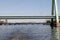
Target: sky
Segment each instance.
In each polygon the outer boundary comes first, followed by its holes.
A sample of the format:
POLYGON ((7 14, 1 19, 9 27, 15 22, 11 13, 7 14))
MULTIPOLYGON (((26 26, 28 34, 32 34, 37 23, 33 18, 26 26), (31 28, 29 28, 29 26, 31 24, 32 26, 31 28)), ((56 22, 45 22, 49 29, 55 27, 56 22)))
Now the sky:
MULTIPOLYGON (((43 14, 45 17, 46 15, 51 15, 51 7, 53 7, 51 5, 52 4, 52 0, 0 0, 0 16, 42 16, 43 14)), ((58 9, 59 9, 59 11, 60 11, 60 0, 57 0, 58 1, 58 9)), ((59 13, 60 13, 60 12, 59 13)))
MULTIPOLYGON (((51 12, 52 8, 51 10, 52 6, 52 0, 0 0, 0 16, 46 16, 51 15, 51 12)), ((58 1, 58 9, 59 11, 58 12, 60 16, 60 0, 56 0, 58 1)), ((20 20, 23 22, 25 20, 20 20)), ((25 21, 27 21, 26 19, 25 21)), ((37 21, 36 19, 35 21, 37 21)), ((15 19, 15 21, 16 21, 16 20, 15 19)), ((29 19, 29 21, 30 21, 30 20, 29 19)), ((32 20, 31 19, 31 21, 32 21, 32 20)))

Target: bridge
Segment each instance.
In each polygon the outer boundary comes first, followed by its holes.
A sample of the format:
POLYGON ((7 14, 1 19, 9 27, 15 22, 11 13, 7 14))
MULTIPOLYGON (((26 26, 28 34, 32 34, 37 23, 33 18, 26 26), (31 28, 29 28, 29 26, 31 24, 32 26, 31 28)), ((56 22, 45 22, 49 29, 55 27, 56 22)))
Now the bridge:
POLYGON ((6 19, 6 23, 7 23, 7 19, 51 19, 51 25, 53 29, 54 23, 55 22, 53 22, 55 18, 56 23, 55 24, 56 28, 57 27, 60 25, 59 22, 60 16, 58 16, 58 9, 57 4, 57 0, 52 0, 52 9, 51 16, 0 16, 0 19, 6 19), (55 14, 55 15, 54 16, 54 14, 55 14))
POLYGON ((6 19, 6 23, 7 23, 7 19, 51 19, 51 28, 53 29, 54 26, 56 26, 56 30, 57 30, 56 34, 57 36, 57 40, 59 40, 59 29, 60 23, 59 22, 60 16, 58 16, 58 9, 57 4, 57 0, 52 0, 52 9, 51 16, 0 16, 0 19, 6 19), (52 22, 54 21, 55 18, 56 23, 52 22), (55 14, 55 15, 54 16, 54 14, 55 14))

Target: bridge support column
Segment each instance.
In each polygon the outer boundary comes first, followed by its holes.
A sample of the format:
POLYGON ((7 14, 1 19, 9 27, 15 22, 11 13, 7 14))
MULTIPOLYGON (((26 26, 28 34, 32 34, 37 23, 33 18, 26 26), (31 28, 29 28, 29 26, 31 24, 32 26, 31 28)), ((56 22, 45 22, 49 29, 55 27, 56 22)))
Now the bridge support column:
POLYGON ((6 20, 5 18, 5 24, 9 23, 8 22, 7 18, 6 20))
POLYGON ((53 16, 55 12, 55 19, 56 17, 55 22, 52 21, 54 21, 52 17, 51 22, 51 27, 53 28, 55 25, 55 32, 56 30, 55 35, 56 39, 59 40, 59 25, 60 27, 59 21, 58 10, 57 4, 57 0, 52 0, 52 16, 53 16))
POLYGON ((54 16, 55 13, 55 19, 56 17, 55 21, 55 23, 52 17, 51 21, 51 26, 53 29, 53 26, 58 27, 59 25, 59 20, 58 11, 57 4, 57 0, 52 0, 52 16, 54 16))
POLYGON ((55 10, 56 22, 56 26, 59 27, 59 21, 58 10, 57 4, 57 0, 55 0, 55 10))
POLYGON ((57 4, 57 0, 55 0, 55 9, 56 21, 56 36, 57 40, 59 40, 59 25, 60 27, 59 21, 58 10, 57 4))
MULTIPOLYGON (((50 15, 54 16, 54 0, 52 0, 52 14, 50 15)), ((53 27, 54 21, 52 17, 51 22, 51 29, 53 29, 53 27)))

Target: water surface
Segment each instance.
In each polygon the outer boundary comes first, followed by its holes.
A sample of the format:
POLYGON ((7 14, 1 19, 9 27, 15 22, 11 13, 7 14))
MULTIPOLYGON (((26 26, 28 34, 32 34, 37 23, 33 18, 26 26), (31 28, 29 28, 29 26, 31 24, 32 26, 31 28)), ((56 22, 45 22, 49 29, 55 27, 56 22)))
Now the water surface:
POLYGON ((54 38, 54 33, 51 29, 49 25, 0 25, 0 40, 56 40, 51 38, 54 38))

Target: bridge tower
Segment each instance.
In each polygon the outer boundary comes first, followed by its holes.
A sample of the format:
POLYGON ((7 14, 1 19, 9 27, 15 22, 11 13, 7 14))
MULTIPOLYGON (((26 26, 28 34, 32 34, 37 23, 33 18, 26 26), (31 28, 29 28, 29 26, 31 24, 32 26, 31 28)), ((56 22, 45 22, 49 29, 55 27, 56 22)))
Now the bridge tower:
POLYGON ((56 35, 56 39, 59 40, 59 25, 60 27, 59 21, 58 10, 57 4, 57 0, 52 0, 52 15, 53 17, 55 13, 55 22, 52 21, 54 21, 52 17, 51 22, 51 26, 52 30, 55 25, 56 29, 55 27, 56 32, 55 35, 56 35))
POLYGON ((57 0, 55 0, 55 12, 56 20, 56 24, 57 28, 59 25, 59 21, 58 10, 57 4, 57 0))
POLYGON ((56 17, 55 22, 55 24, 54 22, 54 19, 52 17, 51 22, 51 28, 53 29, 54 24, 56 25, 54 26, 58 27, 59 25, 59 21, 58 12, 57 1, 58 0, 52 0, 52 16, 54 16, 55 13, 55 19, 56 17))

